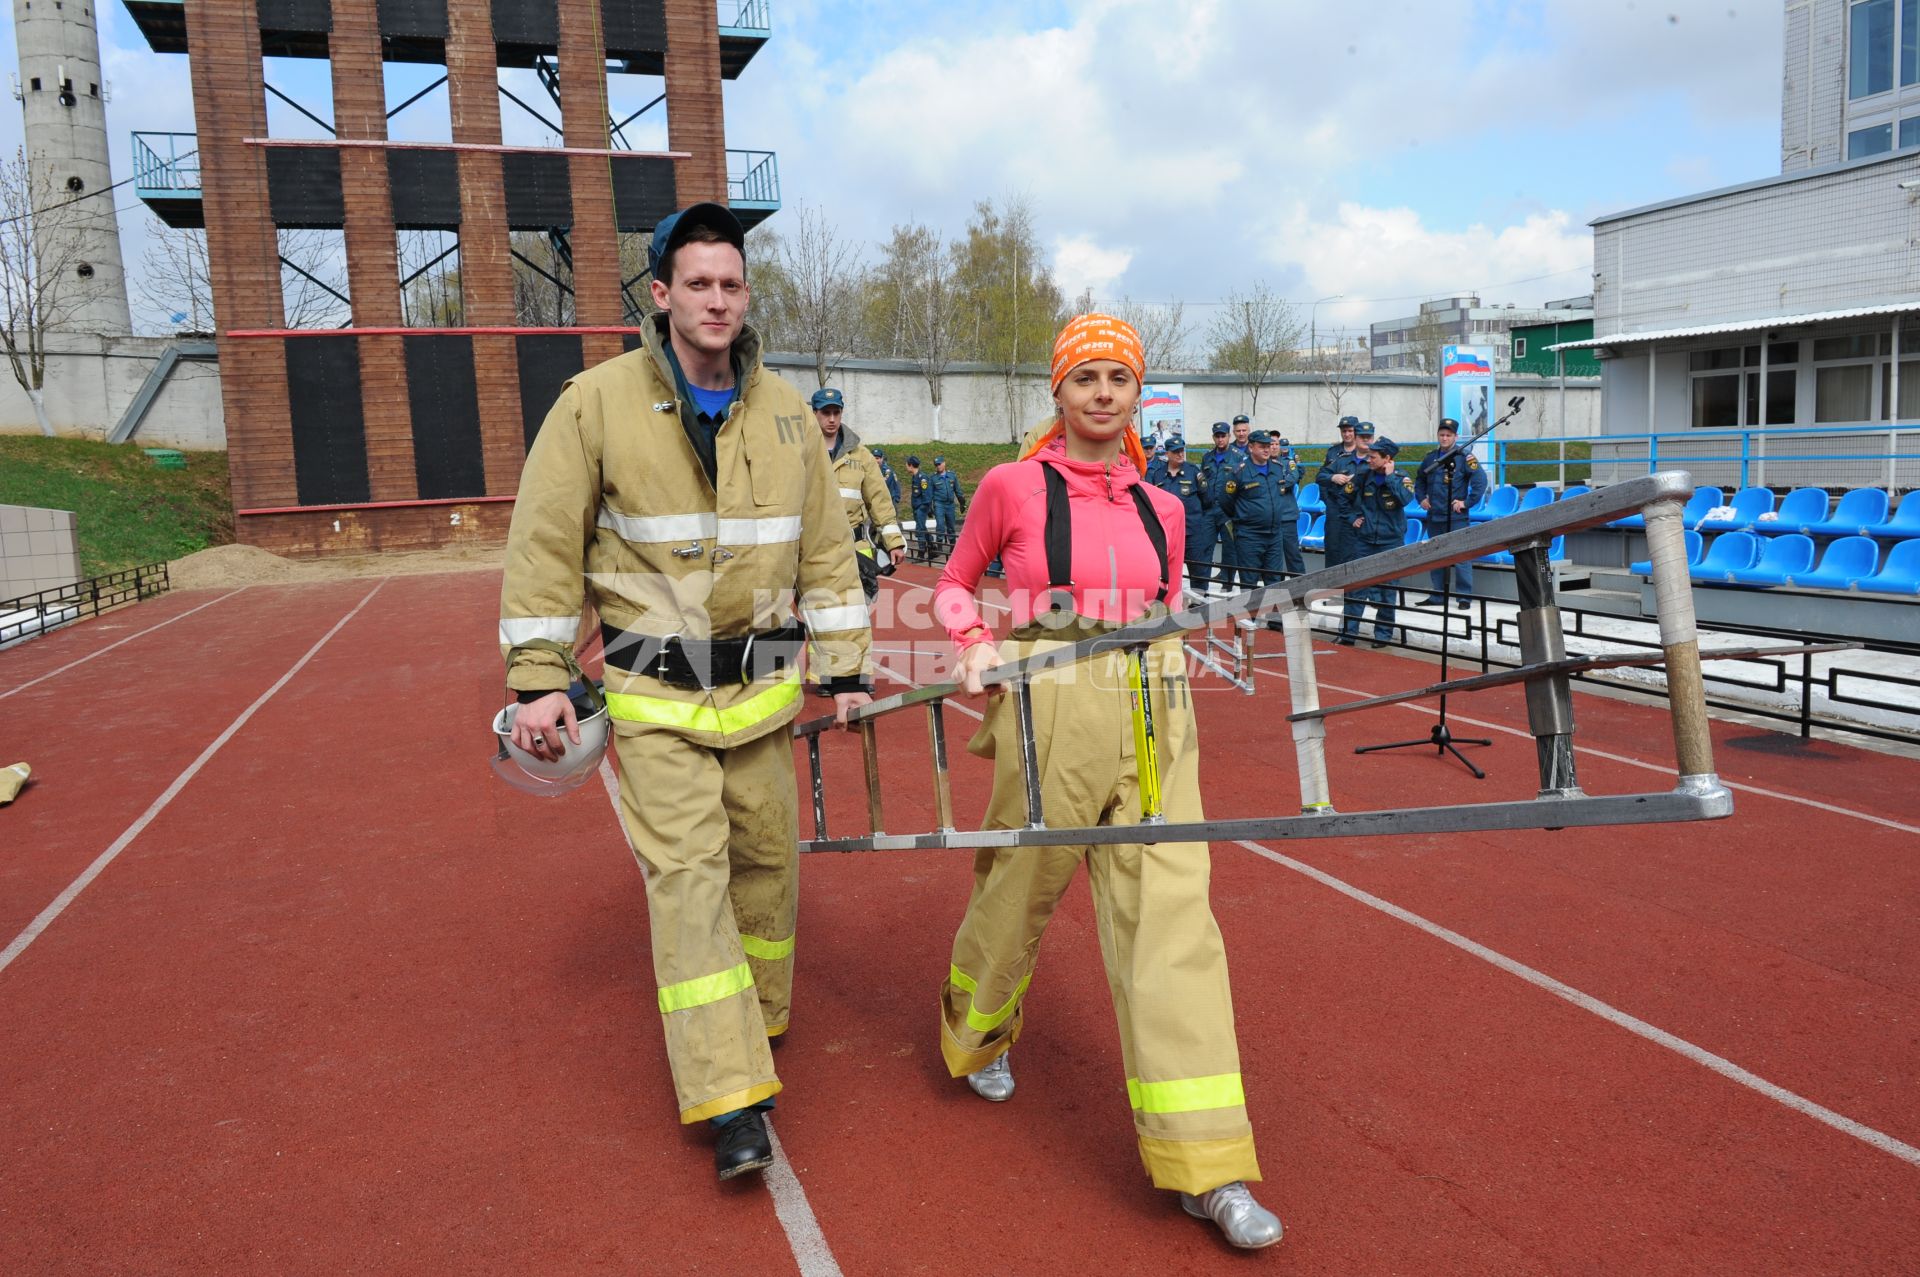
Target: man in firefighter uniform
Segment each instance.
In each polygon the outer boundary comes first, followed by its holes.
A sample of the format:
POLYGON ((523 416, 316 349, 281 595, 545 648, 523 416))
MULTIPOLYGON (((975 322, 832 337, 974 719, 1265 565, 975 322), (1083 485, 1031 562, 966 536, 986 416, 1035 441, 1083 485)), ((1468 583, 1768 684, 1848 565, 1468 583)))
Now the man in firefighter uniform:
MULTIPOLYGON (((1343 489, 1342 512, 1349 522, 1351 555, 1355 559, 1403 545, 1407 527, 1407 508, 1414 498, 1406 477, 1394 470, 1398 444, 1383 436, 1373 440, 1367 452, 1367 473, 1348 477, 1343 489)), ((1343 629, 1338 644, 1354 646, 1368 601, 1376 607, 1372 647, 1386 647, 1393 638, 1395 617, 1394 588, 1387 583, 1349 591, 1345 596, 1343 629)))
POLYGON ((909 455, 906 460, 908 475, 906 482, 909 508, 909 524, 913 532, 917 558, 923 562, 931 562, 932 526, 934 520, 932 476, 923 472, 918 455, 909 455))
POLYGON ((1249 437, 1249 457, 1236 468, 1226 487, 1227 510, 1234 524, 1243 588, 1258 588, 1277 583, 1283 571, 1296 574, 1305 570, 1298 539, 1298 510, 1296 492, 1302 469, 1292 460, 1290 447, 1284 461, 1275 455, 1283 445, 1264 430, 1253 430, 1249 437))
POLYGON ((1351 557, 1347 550, 1349 523, 1336 508, 1336 503, 1342 494, 1348 478, 1366 469, 1359 457, 1358 428, 1362 423, 1351 414, 1339 420, 1340 443, 1328 448, 1315 477, 1316 485, 1320 488, 1325 512, 1323 547, 1326 567, 1335 566, 1351 557))
POLYGON ((1199 462, 1201 479, 1209 500, 1209 526, 1205 536, 1191 552, 1199 564, 1195 571, 1195 589, 1206 590, 1211 586, 1230 594, 1236 589, 1237 551, 1233 528, 1226 510, 1226 487, 1241 459, 1229 444, 1230 428, 1227 422, 1215 422, 1211 429, 1212 447, 1199 462), (1211 570, 1216 544, 1219 548, 1219 572, 1217 578, 1211 570))
MULTIPOLYGON (((904 541, 896 513, 874 456, 843 423, 844 403, 842 392, 835 388, 822 388, 809 400, 827 445, 837 488, 853 533, 856 563, 865 597, 870 601, 878 594, 878 578, 893 568, 903 555, 904 541)), ((827 695, 829 690, 817 671, 810 670, 809 677, 819 695, 827 695)))
MULTIPOLYGON (((1432 537, 1469 527, 1469 512, 1486 494, 1489 479, 1474 457, 1456 447, 1459 425, 1453 418, 1443 418, 1436 429, 1438 447, 1427 454, 1421 461, 1412 487, 1416 498, 1427 513, 1427 530, 1432 537)), ((1455 607, 1468 608, 1473 585, 1471 565, 1465 562, 1452 566, 1455 607)), ((1423 606, 1442 603, 1447 569, 1434 569, 1430 574, 1432 592, 1421 601, 1423 606)))
POLYGON ((959 518, 963 515, 966 503, 965 493, 957 474, 948 469, 943 456, 937 454, 934 458, 935 471, 930 480, 933 510, 937 523, 937 533, 945 550, 950 552, 957 534, 959 518))
POLYGON ((781 1087, 769 1047, 788 1028, 796 915, 796 783, 788 725, 800 710, 800 650, 808 644, 835 694, 837 717, 866 702, 869 633, 849 528, 826 448, 801 393, 762 367, 760 338, 743 321, 748 302, 742 227, 725 207, 700 203, 660 221, 649 249, 657 313, 645 323, 642 347, 571 378, 543 423, 526 460, 508 540, 500 626, 509 689, 521 700, 512 743, 546 757, 579 743, 575 712, 564 695, 585 595, 598 609, 605 639, 605 699, 615 733, 622 820, 645 874, 657 996, 681 1122, 714 1122, 716 1170, 722 1179, 771 1164, 765 1112, 781 1087))

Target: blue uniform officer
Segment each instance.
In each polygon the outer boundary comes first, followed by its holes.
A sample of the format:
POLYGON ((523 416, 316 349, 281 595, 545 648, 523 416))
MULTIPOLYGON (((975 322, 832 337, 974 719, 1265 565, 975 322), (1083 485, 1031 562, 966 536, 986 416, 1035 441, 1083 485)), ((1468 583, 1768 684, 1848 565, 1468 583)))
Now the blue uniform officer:
POLYGON ((1243 586, 1250 588, 1275 584, 1283 572, 1296 574, 1305 571, 1298 538, 1298 510, 1296 489, 1303 472, 1292 459, 1290 446, 1261 429, 1249 433, 1249 456, 1235 470, 1226 487, 1227 508, 1234 522, 1243 586), (1288 448, 1284 458, 1278 455, 1283 447, 1288 448))
POLYGON ((1205 536, 1200 542, 1190 542, 1190 553, 1201 565, 1196 571, 1196 586, 1205 588, 1213 584, 1215 579, 1210 568, 1218 546, 1220 570, 1217 584, 1229 594, 1235 589, 1236 579, 1237 551, 1234 532, 1225 509, 1226 486, 1242 457, 1229 444, 1230 426, 1225 422, 1216 422, 1212 427, 1212 450, 1206 453, 1198 464, 1202 484, 1208 496, 1208 523, 1205 536))
POLYGON ((1349 479, 1368 470, 1365 458, 1368 443, 1374 435, 1373 425, 1348 415, 1340 420, 1341 443, 1328 449, 1314 480, 1321 490, 1326 513, 1324 528, 1324 549, 1326 566, 1334 566, 1352 558, 1350 516, 1343 511, 1344 489, 1349 479))
MULTIPOLYGON (((1456 447, 1459 426, 1453 418, 1443 418, 1436 429, 1438 447, 1423 458, 1413 483, 1413 494, 1427 514, 1428 534, 1436 536, 1469 526, 1468 512, 1486 495, 1489 477, 1474 457, 1456 447)), ((1467 609, 1474 584, 1469 562, 1452 566, 1455 606, 1467 609)), ((1441 604, 1448 569, 1434 569, 1430 575, 1433 593, 1421 600, 1422 605, 1441 604)))
POLYGON ((901 486, 898 478, 887 460, 883 448, 871 446, 870 451, 878 463, 879 469, 892 501, 898 510, 901 498, 901 486))
MULTIPOLYGON (((1404 544, 1407 527, 1407 508, 1414 500, 1407 478, 1394 469, 1399 445, 1382 435, 1373 440, 1367 454, 1368 472, 1350 477, 1343 488, 1342 514, 1347 518, 1353 558, 1359 558, 1404 544)), ((1395 619, 1395 588, 1387 583, 1351 590, 1345 595, 1343 628, 1339 644, 1353 646, 1367 604, 1376 605, 1373 647, 1384 647, 1393 639, 1395 619)))
POLYGON ((965 507, 965 493, 957 475, 947 469, 943 456, 937 454, 934 458, 935 471, 931 478, 931 494, 938 535, 950 551, 958 529, 958 520, 965 507))
POLYGON ((929 561, 932 536, 929 526, 935 519, 931 476, 922 471, 919 456, 910 454, 906 460, 908 472, 907 485, 914 544, 922 561, 929 561))
POLYGON ((1167 440, 1165 465, 1150 483, 1180 499, 1185 517, 1186 546, 1193 547, 1202 545, 1212 526, 1213 503, 1198 468, 1187 463, 1184 439, 1177 435, 1167 440))

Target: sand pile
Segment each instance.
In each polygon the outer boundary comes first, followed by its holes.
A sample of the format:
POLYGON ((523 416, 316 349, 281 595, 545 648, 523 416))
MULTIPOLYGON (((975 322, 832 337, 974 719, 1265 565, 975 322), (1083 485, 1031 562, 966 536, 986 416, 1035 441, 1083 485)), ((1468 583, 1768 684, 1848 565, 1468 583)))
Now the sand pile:
POLYGON ((471 571, 500 570, 504 561, 504 546, 458 546, 438 550, 338 556, 321 559, 286 559, 256 547, 235 544, 209 548, 171 562, 168 575, 172 589, 234 588, 239 586, 290 584, 355 578, 471 571))

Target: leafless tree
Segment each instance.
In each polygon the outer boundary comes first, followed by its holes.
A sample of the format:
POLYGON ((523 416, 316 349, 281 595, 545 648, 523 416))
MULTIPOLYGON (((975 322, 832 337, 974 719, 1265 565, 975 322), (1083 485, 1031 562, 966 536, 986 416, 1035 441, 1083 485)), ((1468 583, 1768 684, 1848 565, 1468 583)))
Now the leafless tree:
POLYGON ((932 439, 941 439, 940 424, 946 367, 952 362, 958 345, 961 300, 953 257, 936 232, 922 225, 896 227, 894 243, 902 248, 901 258, 906 288, 902 327, 909 357, 915 362, 927 384, 933 412, 932 439))
POLYGON ((443 230, 403 230, 398 233, 397 256, 400 279, 405 282, 400 292, 401 322, 407 326, 433 327, 460 326, 464 313, 457 233, 443 230))
POLYGON ((532 327, 567 326, 574 324, 575 302, 572 265, 559 251, 552 237, 538 232, 517 231, 510 234, 510 250, 513 270, 517 323, 532 327))
POLYGON ((47 436, 55 434, 45 407, 43 394, 50 332, 57 332, 81 302, 77 271, 81 268, 77 238, 57 233, 62 224, 73 221, 72 199, 30 168, 23 151, 17 151, 13 159, 0 164, 0 306, 4 306, 0 336, 12 373, 32 404, 40 431, 47 436))
POLYGON ((1148 373, 1181 370, 1189 357, 1187 333, 1184 318, 1184 303, 1138 303, 1123 298, 1113 309, 1115 316, 1130 324, 1140 335, 1148 373))
MULTIPOLYGON (((143 263, 142 298, 147 307, 163 316, 181 315, 186 332, 210 332, 216 325, 206 232, 202 229, 162 227, 152 229, 143 263)), ((347 316, 348 307, 334 293, 347 293, 343 243, 338 233, 316 230, 283 230, 278 233, 285 322, 289 328, 317 328, 341 323, 347 316)))
POLYGON ((784 339, 812 359, 818 385, 824 387, 833 369, 851 355, 859 339, 864 272, 859 261, 859 246, 841 238, 820 208, 801 205, 787 235, 778 241, 779 295, 769 299, 772 309, 781 314, 784 339))
POLYGON ((1423 403, 1425 410, 1425 423, 1430 429, 1438 421, 1439 381, 1442 369, 1443 348, 1454 339, 1449 327, 1434 314, 1422 311, 1412 333, 1412 348, 1408 354, 1408 363, 1420 376, 1423 387, 1423 403))
POLYGON ((1336 332, 1327 339, 1327 343, 1310 350, 1307 357, 1307 370, 1317 378, 1317 399, 1326 405, 1332 418, 1336 420, 1343 415, 1343 403, 1348 397, 1357 374, 1367 368, 1368 360, 1365 336, 1356 338, 1336 332))
POLYGON ((1293 365, 1297 358, 1296 350, 1305 327, 1296 307, 1274 294, 1265 283, 1256 283, 1248 291, 1231 293, 1209 326, 1208 334, 1213 368, 1237 373, 1248 382, 1249 412, 1257 417, 1258 394, 1266 378, 1293 365))

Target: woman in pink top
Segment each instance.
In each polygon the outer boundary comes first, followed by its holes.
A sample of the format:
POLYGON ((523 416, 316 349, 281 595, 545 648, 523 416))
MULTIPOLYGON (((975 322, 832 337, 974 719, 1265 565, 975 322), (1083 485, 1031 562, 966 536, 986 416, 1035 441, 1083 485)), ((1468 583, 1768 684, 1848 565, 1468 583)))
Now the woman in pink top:
MULTIPOLYGON (((1250 1249, 1280 1240, 1281 1223, 1254 1200, 1245 1182, 1260 1178, 1241 1080, 1224 948, 1208 902, 1209 850, 1204 843, 981 849, 943 996, 942 1051, 951 1072, 988 1100, 1007 1101, 1015 1089, 1007 1053, 1022 1028, 1022 1006, 1046 923, 1081 862, 1087 863, 1142 1162, 1157 1186, 1179 1191, 1187 1213, 1214 1220, 1231 1243, 1250 1249)), ((1145 460, 1133 422, 1144 370, 1137 333, 1117 319, 1089 314, 1070 322, 1056 342, 1051 379, 1059 416, 1019 461, 994 468, 983 480, 936 592, 936 612, 959 651, 959 680, 977 696, 983 673, 1001 663, 1179 607, 1185 523, 1177 498, 1144 483, 1145 460), (973 598, 985 567, 997 557, 1003 565, 1012 614, 1006 636, 994 635, 973 598)), ((1138 823, 1142 814, 1128 679, 1130 653, 1115 652, 1034 678, 1031 690, 1044 819, 1055 827, 1138 823)), ((1181 643, 1175 636, 1148 649, 1166 819, 1200 821, 1197 738, 1181 643)), ((986 827, 1011 829, 1027 822, 1013 698, 995 696, 970 749, 996 762, 986 827)))

